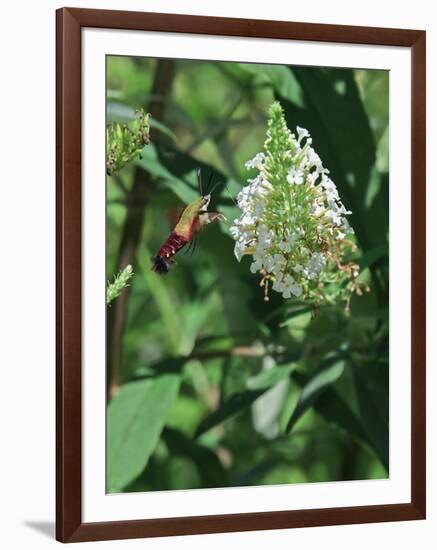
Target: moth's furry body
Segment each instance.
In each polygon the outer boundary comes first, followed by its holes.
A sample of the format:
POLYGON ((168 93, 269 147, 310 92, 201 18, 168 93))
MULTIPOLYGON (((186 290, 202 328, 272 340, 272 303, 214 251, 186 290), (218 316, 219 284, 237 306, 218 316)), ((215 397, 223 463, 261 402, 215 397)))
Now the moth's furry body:
POLYGON ((166 274, 175 263, 173 256, 195 237, 198 232, 206 225, 225 219, 224 215, 219 213, 206 211, 210 201, 211 195, 207 194, 198 198, 187 206, 184 210, 177 224, 165 242, 160 249, 157 255, 152 260, 153 262, 151 270, 159 274, 166 274))

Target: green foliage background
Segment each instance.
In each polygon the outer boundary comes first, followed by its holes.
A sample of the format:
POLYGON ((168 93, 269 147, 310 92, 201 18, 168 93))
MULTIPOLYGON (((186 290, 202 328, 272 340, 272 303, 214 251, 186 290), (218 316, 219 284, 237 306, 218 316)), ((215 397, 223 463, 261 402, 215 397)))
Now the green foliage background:
MULTIPOLYGON (((131 262, 135 273, 129 287, 108 308, 107 490, 111 492, 178 489, 379 478, 388 476, 389 419, 388 400, 388 75, 387 71, 337 69, 119 57, 107 57, 107 121, 129 122, 138 108, 152 111, 151 142, 137 158, 107 180, 107 279, 131 262), (177 255, 178 266, 163 278, 150 271, 151 259, 171 231, 168 208, 187 203, 197 197, 196 170, 199 165, 207 178, 210 170, 236 194, 249 177, 243 163, 261 150, 265 137, 267 108, 275 98, 282 103, 290 130, 299 124, 311 132, 314 147, 336 183, 345 206, 354 212, 350 218, 358 240, 362 277, 371 287, 370 294, 353 298, 351 316, 346 316, 341 306, 321 308, 314 320, 307 305, 276 295, 264 303, 256 275, 250 274, 248 257, 237 263, 228 227, 222 224, 205 229, 194 255, 177 255)), ((221 210, 231 221, 239 214, 223 187, 218 188, 209 210, 221 210)))

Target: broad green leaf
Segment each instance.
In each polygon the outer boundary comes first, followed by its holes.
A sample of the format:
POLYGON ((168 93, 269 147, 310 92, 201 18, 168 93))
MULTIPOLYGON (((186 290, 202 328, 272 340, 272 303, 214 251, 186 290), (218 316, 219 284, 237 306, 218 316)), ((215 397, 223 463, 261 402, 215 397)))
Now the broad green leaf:
POLYGON ((384 366, 373 364, 354 364, 352 370, 354 378, 359 411, 361 423, 369 441, 387 470, 389 465, 389 423, 388 402, 387 397, 389 389, 388 382, 388 369, 384 366))
POLYGON ((379 140, 388 127, 389 113, 389 70, 354 70, 355 78, 361 94, 366 111, 368 115, 370 124, 377 140, 379 140))
POLYGON ((253 426, 256 432, 262 434, 264 438, 272 440, 276 438, 279 432, 279 421, 284 404, 287 398, 289 383, 289 377, 294 365, 285 365, 279 370, 273 358, 267 355, 263 360, 263 370, 256 376, 249 379, 246 385, 252 389, 267 387, 269 389, 253 403, 251 407, 253 426))
POLYGON ((161 179, 163 184, 170 188, 186 205, 199 197, 198 180, 198 172, 200 168, 204 193, 207 184, 214 185, 218 183, 213 195, 210 210, 213 210, 216 205, 225 206, 229 209, 225 214, 229 216, 229 212, 236 213, 232 199, 228 194, 227 189, 239 189, 238 185, 213 167, 193 158, 188 154, 166 145, 150 143, 143 151, 143 157, 133 162, 157 178, 161 179))
POLYGON ((196 431, 196 438, 200 435, 219 424, 252 405, 260 396, 276 384, 282 380, 287 379, 294 368, 294 363, 286 366, 278 366, 274 367, 268 371, 264 371, 252 378, 247 382, 248 390, 233 395, 226 401, 215 411, 200 423, 196 431))
MULTIPOLYGON (((344 429, 354 437, 372 446, 360 422, 360 420, 339 394, 333 387, 328 387, 318 398, 313 405, 314 410, 323 417, 326 421, 335 423, 340 427, 344 429)), ((299 377, 299 381, 303 386, 307 381, 308 377, 299 377)))
POLYGON ((381 137, 378 141, 377 146, 377 160, 376 165, 378 169, 381 173, 389 173, 389 126, 387 126, 384 132, 381 137))
POLYGON ((151 142, 143 151, 143 156, 134 160, 134 163, 150 174, 162 180, 163 184, 169 188, 180 198, 183 203, 188 204, 198 197, 196 178, 196 170, 194 169, 183 179, 176 176, 163 164, 158 156, 156 148, 151 142))
POLYGON ((260 389, 258 390, 249 390, 233 395, 226 401, 215 411, 199 424, 194 437, 198 437, 215 426, 221 423, 250 406, 256 399, 266 391, 266 389, 260 389))
POLYGON ((163 432, 163 438, 169 450, 173 456, 178 455, 190 458, 196 466, 204 488, 223 487, 229 485, 228 477, 216 454, 206 447, 196 441, 189 438, 182 432, 172 428, 166 427, 163 432))
POLYGON ((292 101, 299 106, 303 107, 302 95, 302 91, 295 77, 285 65, 272 65, 262 64, 240 63, 239 66, 241 68, 249 74, 257 77, 257 82, 266 82, 272 85, 278 94, 292 101))
POLYGON ((295 363, 292 363, 288 365, 277 365, 272 368, 267 370, 263 370, 255 376, 248 379, 247 384, 247 388, 250 390, 258 390, 271 388, 274 385, 283 380, 288 378, 293 370, 295 369, 295 363))
MULTIPOLYGON (((168 137, 174 142, 176 142, 177 138, 173 131, 164 124, 156 119, 155 118, 151 118, 150 120, 150 124, 151 128, 157 130, 164 135, 168 137)), ((152 140, 154 136, 152 132, 152 140)))
MULTIPOLYGON (((187 437, 191 437, 195 429, 208 410, 208 406, 203 400, 199 399, 197 393, 193 396, 188 396, 180 394, 171 409, 166 423, 167 427, 182 431, 187 437)), ((188 375, 184 377, 188 381, 188 375)))
MULTIPOLYGON (((358 411, 354 411, 346 400, 332 384, 324 390, 313 403, 313 409, 328 422, 332 422, 348 432, 353 437, 371 447, 379 458, 388 472, 388 445, 380 444, 381 440, 388 439, 388 421, 378 420, 378 425, 374 426, 377 433, 380 434, 382 425, 387 434, 381 437, 379 442, 375 445, 375 438, 369 432, 365 425, 367 420, 362 417, 362 412, 358 403, 358 411)), ((302 373, 295 372, 292 377, 300 386, 305 387, 310 381, 310 377, 302 373)), ((384 393, 387 388, 381 387, 378 392, 381 404, 384 400, 384 393)), ((365 400, 361 390, 361 408, 368 408, 362 404, 365 400)), ((373 379, 373 374, 369 377, 373 379)), ((372 430, 372 424, 369 429, 372 430)))
MULTIPOLYGON (((206 163, 175 147, 159 143, 156 147, 157 157, 162 166, 178 180, 188 182, 195 192, 197 197, 199 193, 197 175, 200 168, 203 191, 206 192, 207 184, 214 185, 219 182, 225 182, 229 179, 212 165, 206 163)), ((214 192, 213 201, 220 195, 225 193, 222 185, 219 185, 214 192)), ((226 204, 232 204, 231 200, 227 199, 226 204)))
POLYGON ((108 407, 107 414, 107 492, 120 492, 128 484, 139 475, 146 465, 152 452, 156 446, 170 409, 177 396, 180 382, 179 375, 164 375, 159 378, 128 383, 122 386, 118 395, 113 398, 108 407))
POLYGON ((338 361, 337 358, 332 358, 325 361, 325 365, 312 377, 308 381, 303 387, 297 404, 287 424, 286 431, 289 432, 305 412, 312 407, 322 392, 339 378, 343 372, 344 366, 344 361, 338 361))

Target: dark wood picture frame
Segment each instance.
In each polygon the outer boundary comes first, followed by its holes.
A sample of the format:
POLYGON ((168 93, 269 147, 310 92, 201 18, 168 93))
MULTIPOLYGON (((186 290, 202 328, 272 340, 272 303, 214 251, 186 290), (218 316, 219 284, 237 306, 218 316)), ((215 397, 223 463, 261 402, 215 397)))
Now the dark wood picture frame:
POLYGON ((57 435, 56 502, 56 537, 58 541, 69 542, 288 528, 297 527, 424 519, 426 514, 425 375, 425 282, 425 121, 426 35, 424 31, 257 20, 67 8, 57 10, 56 100, 57 209, 57 376, 56 431, 57 435), (252 513, 88 523, 82 523, 81 428, 81 130, 81 30, 85 27, 174 32, 229 36, 236 36, 408 47, 412 51, 412 263, 411 267, 412 287, 411 425, 412 429, 411 452, 411 502, 396 504, 252 513))

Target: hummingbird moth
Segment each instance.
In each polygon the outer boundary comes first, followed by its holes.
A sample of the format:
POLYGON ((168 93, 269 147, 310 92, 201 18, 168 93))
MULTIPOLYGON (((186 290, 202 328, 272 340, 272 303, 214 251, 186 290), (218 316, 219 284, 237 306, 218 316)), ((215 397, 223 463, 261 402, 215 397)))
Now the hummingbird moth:
POLYGON ((206 190, 203 191, 200 167, 197 173, 198 181, 198 185, 200 197, 195 200, 184 208, 179 220, 164 243, 159 250, 156 256, 152 258, 152 265, 151 270, 159 274, 166 274, 175 263, 173 256, 189 243, 192 243, 200 231, 209 224, 216 223, 220 221, 226 221, 225 216, 218 212, 208 212, 207 209, 211 199, 211 195, 219 183, 215 184, 212 190, 210 189, 211 177, 210 178, 206 190))

